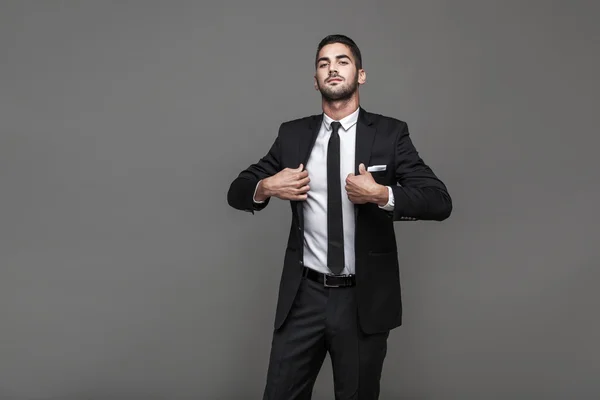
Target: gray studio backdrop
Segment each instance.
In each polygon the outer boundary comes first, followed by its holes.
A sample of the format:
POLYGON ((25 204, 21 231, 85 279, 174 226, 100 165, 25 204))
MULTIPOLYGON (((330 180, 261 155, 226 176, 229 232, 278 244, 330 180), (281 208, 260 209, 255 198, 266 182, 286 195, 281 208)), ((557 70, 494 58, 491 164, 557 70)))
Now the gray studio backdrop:
MULTIPOLYGON (((345 32, 361 45, 368 76, 361 103, 368 110, 406 120, 420 153, 447 185, 454 201, 454 214, 445 222, 396 223, 405 309, 404 326, 392 332, 382 385, 382 399, 596 399, 600 397, 599 248, 599 51, 598 3, 534 1, 276 2, 235 1, 222 4, 202 2, 154 2, 2 1, 0 11, 0 400, 258 399, 262 396, 277 290, 290 218, 288 204, 278 200, 256 215, 233 210, 226 204, 226 191, 238 172, 266 153, 282 121, 320 112, 320 97, 312 87, 313 59, 317 42, 328 33, 345 32)), ((332 399, 331 366, 327 359, 315 388, 315 399, 332 399)))

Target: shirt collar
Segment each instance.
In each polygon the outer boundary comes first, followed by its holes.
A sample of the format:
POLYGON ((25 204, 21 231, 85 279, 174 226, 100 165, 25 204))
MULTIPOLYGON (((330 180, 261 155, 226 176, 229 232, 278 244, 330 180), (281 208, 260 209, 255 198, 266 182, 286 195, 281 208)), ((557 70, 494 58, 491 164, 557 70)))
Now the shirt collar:
MULTIPOLYGON (((349 129, 357 123, 360 107, 356 111, 340 120, 339 121, 346 132, 349 129)), ((324 112, 323 117, 323 124, 327 132, 331 130, 331 124, 334 120, 326 114, 324 112)))

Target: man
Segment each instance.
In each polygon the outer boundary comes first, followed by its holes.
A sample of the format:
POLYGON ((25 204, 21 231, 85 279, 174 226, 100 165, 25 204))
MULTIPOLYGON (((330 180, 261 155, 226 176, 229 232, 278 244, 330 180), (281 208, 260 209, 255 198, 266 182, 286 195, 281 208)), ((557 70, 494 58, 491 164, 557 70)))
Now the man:
POLYGON ((230 186, 227 203, 234 208, 254 213, 265 208, 272 197, 290 201, 292 220, 282 271, 264 399, 275 400, 310 399, 314 384, 327 352, 331 357, 336 399, 379 399, 380 379, 390 330, 401 325, 402 311, 398 256, 393 221, 431 220, 442 221, 449 217, 452 209, 451 199, 445 186, 424 162, 413 145, 405 122, 365 111, 359 104, 359 88, 366 80, 360 50, 349 37, 332 34, 321 41, 317 50, 314 81, 315 89, 321 92, 323 113, 283 123, 271 148, 263 158, 240 173, 230 186))

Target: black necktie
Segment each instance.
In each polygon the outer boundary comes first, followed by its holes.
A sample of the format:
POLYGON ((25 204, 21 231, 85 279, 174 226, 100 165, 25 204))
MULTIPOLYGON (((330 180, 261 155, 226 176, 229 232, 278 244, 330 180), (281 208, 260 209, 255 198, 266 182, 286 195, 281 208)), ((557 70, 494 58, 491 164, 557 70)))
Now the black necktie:
POLYGON ((340 274, 344 267, 344 242, 343 227, 342 204, 342 197, 340 177, 340 139, 338 134, 338 130, 341 124, 335 121, 331 123, 332 131, 328 145, 327 162, 327 185, 328 199, 327 203, 328 227, 328 244, 327 263, 330 270, 335 274, 340 274))

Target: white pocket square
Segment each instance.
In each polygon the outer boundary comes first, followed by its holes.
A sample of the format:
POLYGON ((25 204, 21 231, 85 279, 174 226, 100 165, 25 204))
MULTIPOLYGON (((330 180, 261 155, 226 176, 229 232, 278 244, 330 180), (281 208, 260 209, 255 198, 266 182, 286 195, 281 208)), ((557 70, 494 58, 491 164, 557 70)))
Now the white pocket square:
POLYGON ((372 165, 367 168, 367 171, 370 172, 385 171, 387 167, 386 165, 372 165))

